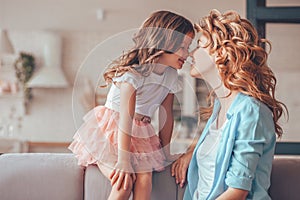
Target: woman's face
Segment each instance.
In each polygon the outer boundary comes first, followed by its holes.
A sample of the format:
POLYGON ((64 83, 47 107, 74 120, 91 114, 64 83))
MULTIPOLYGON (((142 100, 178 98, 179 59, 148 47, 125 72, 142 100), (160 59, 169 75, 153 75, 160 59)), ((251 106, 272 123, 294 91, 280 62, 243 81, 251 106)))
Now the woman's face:
MULTIPOLYGON (((203 78, 203 73, 204 73, 216 66, 215 65, 213 57, 209 55, 207 49, 201 47, 199 48, 198 48, 193 51, 190 56, 193 58, 193 63, 191 64, 190 75, 195 78, 203 78)), ((201 40, 201 41, 205 41, 205 37, 204 39, 202 35, 201 40)))

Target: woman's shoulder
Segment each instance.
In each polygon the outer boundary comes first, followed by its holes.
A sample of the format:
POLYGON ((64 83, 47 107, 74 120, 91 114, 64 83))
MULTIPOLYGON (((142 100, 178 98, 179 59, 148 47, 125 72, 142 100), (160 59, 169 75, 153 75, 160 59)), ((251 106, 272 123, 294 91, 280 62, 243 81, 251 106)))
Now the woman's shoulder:
POLYGON ((240 98, 239 99, 240 101, 238 105, 240 106, 237 106, 241 109, 243 109, 247 107, 255 109, 259 109, 260 105, 261 107, 261 102, 253 97, 242 93, 240 93, 239 96, 240 98))
POLYGON ((268 116, 272 117, 272 113, 271 111, 264 103, 257 99, 251 96, 241 93, 240 92, 238 101, 236 104, 235 112, 239 114, 240 115, 245 116, 254 115, 252 116, 258 115, 256 116, 260 118, 263 117, 268 116))
POLYGON ((264 103, 257 99, 249 95, 242 93, 240 93, 241 99, 241 104, 239 105, 246 106, 247 106, 259 109, 260 108, 267 108, 267 107, 264 103))
POLYGON ((243 94, 239 95, 240 100, 236 106, 233 113, 234 114, 233 118, 235 119, 236 124, 244 130, 253 129, 253 131, 243 131, 243 137, 246 133, 252 138, 260 138, 264 137, 264 138, 272 140, 275 136, 275 129, 273 119, 273 115, 270 109, 262 102, 253 97, 243 94))

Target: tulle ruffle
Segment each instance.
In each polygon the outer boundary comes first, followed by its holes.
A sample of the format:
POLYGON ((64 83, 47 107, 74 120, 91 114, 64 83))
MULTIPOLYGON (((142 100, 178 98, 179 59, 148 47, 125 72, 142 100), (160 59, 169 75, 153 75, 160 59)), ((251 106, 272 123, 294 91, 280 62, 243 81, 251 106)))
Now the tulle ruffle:
MULTIPOLYGON (((86 114, 84 118, 84 122, 80 128, 78 129, 73 138, 74 139, 69 148, 76 156, 80 165, 85 166, 99 162, 110 167, 114 166, 117 160, 118 148, 117 140, 118 136, 118 129, 119 113, 104 106, 98 106, 86 114)), ((155 133, 155 131, 152 125, 135 119, 133 122, 131 142, 130 155, 131 162, 136 172, 154 170, 159 171, 164 169, 164 163, 165 157, 161 147, 159 138, 155 133)))

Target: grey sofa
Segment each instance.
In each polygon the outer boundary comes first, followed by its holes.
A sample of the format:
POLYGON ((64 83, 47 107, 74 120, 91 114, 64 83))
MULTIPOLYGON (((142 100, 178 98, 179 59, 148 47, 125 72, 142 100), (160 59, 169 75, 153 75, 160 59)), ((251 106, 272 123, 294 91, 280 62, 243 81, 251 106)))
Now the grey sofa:
MULTIPOLYGON (((86 169, 77 165, 77 161, 72 154, 36 153, 26 153, 24 154, 4 154, 0 156, 0 199, 3 200, 86 200, 106 200, 111 188, 109 182, 100 172, 96 166, 90 166, 86 169)), ((288 200, 299 199, 300 183, 300 157, 290 157, 284 156, 275 158, 273 164, 273 168, 271 180, 270 194, 273 199, 288 200)), ((178 187, 175 183, 174 178, 170 176, 170 167, 164 171, 159 173, 154 173, 153 180, 152 200, 173 200, 182 199, 184 189, 178 187)))

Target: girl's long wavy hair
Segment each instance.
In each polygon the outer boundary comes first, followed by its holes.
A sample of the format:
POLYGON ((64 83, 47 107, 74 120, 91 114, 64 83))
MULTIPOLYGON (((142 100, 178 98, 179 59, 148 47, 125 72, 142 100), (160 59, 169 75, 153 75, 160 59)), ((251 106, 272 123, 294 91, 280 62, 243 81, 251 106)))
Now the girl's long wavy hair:
POLYGON ((106 84, 110 84, 113 78, 118 76, 122 76, 126 71, 136 72, 144 76, 148 76, 153 69, 152 63, 154 63, 156 59, 164 53, 173 53, 177 51, 180 47, 183 41, 186 34, 191 33, 194 35, 195 33, 193 24, 187 19, 177 14, 173 13, 169 11, 159 11, 152 13, 150 17, 142 24, 142 26, 133 38, 134 46, 127 52, 126 52, 117 59, 113 61, 103 75, 105 80, 106 84))
MULTIPOLYGON (((282 115, 284 110, 288 113, 286 106, 275 98, 275 93, 276 79, 273 72, 269 67, 267 63, 268 54, 262 45, 268 44, 271 50, 271 45, 269 41, 265 39, 259 39, 257 31, 251 23, 251 22, 246 19, 241 18, 239 14, 234 11, 228 11, 223 14, 216 10, 212 10, 209 15, 201 19, 199 23, 195 25, 196 30, 204 35, 208 39, 203 48, 208 48, 210 55, 214 55, 216 59, 215 62, 220 75, 221 80, 225 87, 232 91, 238 91, 247 95, 249 95, 259 100, 269 107, 273 114, 273 119, 277 136, 281 137, 283 133, 282 127, 279 125, 278 120, 282 115)), ((210 92, 210 98, 209 107, 203 108, 200 109, 200 113, 201 119, 208 119, 212 113, 213 105, 213 96, 210 92)), ((230 92, 228 96, 232 93, 230 92)))

